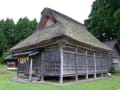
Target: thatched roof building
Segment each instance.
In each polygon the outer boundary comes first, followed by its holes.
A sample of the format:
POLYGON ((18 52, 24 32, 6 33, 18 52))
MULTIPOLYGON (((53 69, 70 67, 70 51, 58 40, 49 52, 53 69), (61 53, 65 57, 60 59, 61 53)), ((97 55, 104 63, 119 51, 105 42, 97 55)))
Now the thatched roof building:
POLYGON ((111 64, 111 62, 108 56, 111 49, 107 46, 102 43, 94 37, 91 33, 87 31, 84 25, 58 12, 48 8, 45 8, 42 12, 41 19, 39 24, 35 32, 27 38, 16 45, 12 48, 13 56, 17 57, 18 59, 18 76, 20 72, 21 74, 22 72, 25 76, 29 76, 29 80, 30 78, 31 80, 32 76, 37 77, 43 80, 43 77, 48 76, 56 76, 60 78, 60 83, 63 83, 63 77, 70 76, 75 76, 76 80, 79 80, 78 76, 83 75, 85 75, 87 80, 89 77, 89 75, 93 75, 96 79, 97 74, 101 74, 103 75, 107 73, 109 68, 111 64))
POLYGON ((4 59, 5 61, 6 67, 7 65, 7 70, 17 70, 17 58, 12 56, 11 54, 10 56, 9 56, 4 59))
POLYGON ((118 72, 120 72, 120 41, 115 39, 116 40, 113 40, 102 42, 111 48, 112 49, 110 57, 111 57, 113 65, 118 72))

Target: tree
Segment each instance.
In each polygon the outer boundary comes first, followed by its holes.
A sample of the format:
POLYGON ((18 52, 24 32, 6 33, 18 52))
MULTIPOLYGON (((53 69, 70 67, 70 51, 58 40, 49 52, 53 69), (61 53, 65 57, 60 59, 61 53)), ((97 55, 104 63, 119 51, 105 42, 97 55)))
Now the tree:
POLYGON ((8 48, 9 48, 14 45, 14 37, 15 39, 14 35, 15 29, 15 25, 13 19, 8 19, 8 17, 4 23, 5 27, 4 26, 3 32, 5 36, 8 41, 8 48))
MULTIPOLYGON (((20 18, 16 24, 14 23, 13 19, 6 18, 8 19, 4 20, 0 20, 0 28, 2 33, 0 33, 1 35, 0 37, 1 41, 3 37, 4 38, 4 42, 2 41, 1 45, 3 43, 5 42, 6 43, 5 47, 3 46, 4 47, 0 47, 0 49, 4 50, 7 49, 11 48, 13 46, 19 42, 27 37, 33 33, 33 31, 35 31, 37 24, 37 23, 36 19, 30 20, 26 17, 22 18, 20 18)), ((2 52, 1 50, 0 52, 2 52)))
POLYGON ((116 29, 119 29, 117 30, 116 30, 115 34, 120 41, 120 9, 118 9, 114 14, 114 20, 115 18, 114 25, 116 29))
POLYGON ((120 7, 120 0, 97 0, 93 2, 92 9, 88 19, 86 21, 85 19, 85 24, 88 30, 94 34, 92 35, 95 35, 99 40, 103 41, 107 40, 116 39, 114 38, 120 39, 120 20, 119 22, 120 18, 119 20, 120 16, 120 9, 119 11, 120 7))
POLYGON ((0 50, 1 52, 7 48, 7 40, 4 35, 1 29, 0 30, 0 50))
POLYGON ((22 40, 24 39, 33 33, 33 31, 35 31, 37 24, 37 23, 36 19, 35 19, 31 21, 26 17, 24 18, 20 18, 17 23, 16 25, 16 29, 15 33, 16 41, 15 39, 16 43, 17 43, 22 40))
POLYGON ((15 28, 14 27, 15 25, 13 20, 11 19, 6 18, 8 19, 4 20, 1 20, 0 23, 0 27, 3 33, 5 38, 6 38, 8 42, 6 42, 7 44, 7 48, 9 48, 13 45, 14 39, 14 32, 15 28))

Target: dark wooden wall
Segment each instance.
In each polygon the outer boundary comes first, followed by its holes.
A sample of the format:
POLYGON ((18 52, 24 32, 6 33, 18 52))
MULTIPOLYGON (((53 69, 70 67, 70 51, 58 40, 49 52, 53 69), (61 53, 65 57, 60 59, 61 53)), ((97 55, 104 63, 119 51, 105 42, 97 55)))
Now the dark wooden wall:
POLYGON ((71 74, 69 75, 74 75, 76 74, 76 70, 77 68, 77 73, 78 75, 82 75, 86 74, 87 67, 88 69, 88 74, 94 74, 95 72, 95 62, 96 64, 96 74, 104 73, 108 72, 108 70, 110 65, 111 64, 107 62, 109 61, 110 63, 108 56, 109 58, 108 53, 104 52, 99 52, 98 50, 98 52, 80 48, 77 48, 77 52, 76 53, 76 48, 74 47, 66 46, 64 49, 64 61, 63 66, 64 70, 63 68, 64 75, 66 75, 71 74), (86 50, 87 52, 87 57, 86 54, 86 50), (86 57, 87 59, 87 64, 86 61, 86 57), (95 57, 96 62, 94 60, 95 57), (95 56, 94 55, 95 52, 95 56), (76 65, 75 63, 76 61, 76 65))
MULTIPOLYGON (((111 66, 109 62, 110 62, 108 54, 109 53, 96 51, 89 50, 84 48, 85 49, 78 47, 74 47, 67 45, 66 44, 63 48, 63 76, 78 75, 86 75, 86 73, 91 74, 95 74, 107 73, 110 66, 111 66), (96 68, 95 66, 96 63, 96 68), (88 73, 87 71, 88 69, 88 73)), ((38 77, 42 75, 43 76, 60 76, 61 74, 61 66, 60 53, 60 49, 59 45, 57 46, 49 47, 45 49, 41 52, 40 53, 35 55, 36 56, 32 56, 33 60, 32 69, 33 70, 32 73, 33 75, 38 77)), ((26 61, 28 62, 21 64, 22 63, 18 63, 18 72, 24 72, 26 76, 28 73, 29 75, 30 64, 30 60, 26 61)))

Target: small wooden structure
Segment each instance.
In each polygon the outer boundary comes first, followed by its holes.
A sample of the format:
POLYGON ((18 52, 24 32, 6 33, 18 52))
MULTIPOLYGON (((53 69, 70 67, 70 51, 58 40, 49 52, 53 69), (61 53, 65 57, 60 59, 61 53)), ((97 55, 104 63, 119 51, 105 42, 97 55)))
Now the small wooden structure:
POLYGON ((110 57, 111 57, 112 61, 112 63, 114 67, 116 70, 116 71, 120 72, 120 41, 118 40, 112 40, 108 41, 102 42, 111 48, 112 50, 110 57))
POLYGON ((61 84, 62 82, 63 84, 63 77, 74 76, 75 76, 76 81, 78 80, 78 76, 83 75, 85 75, 87 80, 89 77, 89 75, 94 75, 95 79, 97 74, 101 74, 102 75, 107 73, 110 66, 111 66, 111 62, 109 58, 109 53, 111 50, 110 48, 103 44, 99 41, 91 34, 87 31, 83 24, 80 23, 58 12, 48 8, 46 8, 42 11, 41 15, 42 14, 40 22, 37 29, 34 33, 24 40, 12 48, 13 54, 14 57, 15 55, 18 59, 18 69, 17 71, 18 75, 22 72, 25 76, 29 76, 29 80, 30 79, 34 76, 35 77, 41 78, 41 80, 43 80, 45 76, 58 76, 61 84))
POLYGON ((9 56, 5 58, 5 63, 7 67, 8 70, 17 70, 17 58, 12 56, 12 55, 9 56))

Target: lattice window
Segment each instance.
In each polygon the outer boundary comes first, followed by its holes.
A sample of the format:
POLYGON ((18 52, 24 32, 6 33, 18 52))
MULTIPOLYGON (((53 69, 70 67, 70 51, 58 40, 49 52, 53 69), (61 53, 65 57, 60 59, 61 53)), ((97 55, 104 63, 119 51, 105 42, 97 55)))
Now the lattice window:
POLYGON ((89 56, 87 57, 88 61, 87 59, 88 63, 88 68, 89 72, 95 71, 94 70, 94 56, 90 55, 92 56, 89 56))
POLYGON ((44 52, 44 57, 43 64, 44 62, 44 67, 43 70, 44 68, 44 73, 47 74, 59 74, 60 72, 60 57, 59 52, 56 48, 56 50, 54 49, 50 49, 44 52))
POLYGON ((76 72, 80 73, 84 73, 85 70, 86 72, 86 56, 84 55, 77 55, 77 69, 78 71, 76 72))

